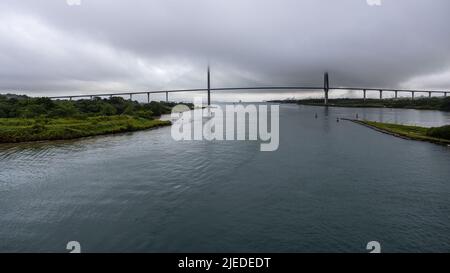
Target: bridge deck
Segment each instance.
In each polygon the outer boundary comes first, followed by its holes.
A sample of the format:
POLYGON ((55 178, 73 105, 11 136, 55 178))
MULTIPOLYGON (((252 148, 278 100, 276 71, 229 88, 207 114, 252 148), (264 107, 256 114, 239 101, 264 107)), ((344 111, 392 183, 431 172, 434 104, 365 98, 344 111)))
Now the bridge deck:
MULTIPOLYGON (((169 93, 196 92, 208 91, 208 88, 199 88, 197 89, 178 89, 166 90, 144 91, 130 92, 108 93, 89 94, 73 95, 53 96, 48 98, 55 99, 65 99, 87 97, 95 97, 118 96, 124 96, 144 94, 169 93)), ((210 91, 229 91, 252 90, 324 90, 324 87, 290 86, 261 86, 257 87, 234 87, 214 88, 210 88, 210 91)), ((450 93, 450 91, 440 90, 424 90, 402 89, 371 88, 353 87, 329 87, 328 90, 339 90, 362 91, 394 92, 424 93, 445 94, 450 93)))

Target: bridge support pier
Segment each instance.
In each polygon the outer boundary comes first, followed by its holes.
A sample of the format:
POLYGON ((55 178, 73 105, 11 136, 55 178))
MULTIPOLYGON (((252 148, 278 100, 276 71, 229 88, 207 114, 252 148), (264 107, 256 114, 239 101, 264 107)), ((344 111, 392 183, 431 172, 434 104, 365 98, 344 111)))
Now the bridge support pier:
POLYGON ((129 94, 129 100, 132 101, 132 94, 129 94))
POLYGON ((429 94, 429 98, 433 97, 432 96, 432 92, 428 92, 429 94))
POLYGON ((447 97, 447 92, 445 92, 444 95, 444 97, 447 97))
POLYGON ((399 98, 398 97, 398 91, 396 89, 395 94, 395 99, 399 98))
POLYGON ((366 91, 364 88, 363 93, 363 100, 365 103, 366 99, 366 91))
POLYGON ((415 96, 415 92, 414 91, 410 92, 412 93, 412 100, 414 100, 415 96))
POLYGON ((329 77, 327 71, 324 75, 324 104, 327 105, 328 105, 328 100, 329 84, 329 77))
POLYGON ((165 94, 166 92, 166 102, 168 102, 168 92, 166 90, 165 94))
POLYGON ((147 103, 150 103, 150 94, 148 91, 147 96, 147 103))
POLYGON ((207 101, 209 107, 211 104, 210 88, 210 68, 208 64, 207 77, 207 101))
POLYGON ((382 100, 383 98, 382 92, 384 91, 380 90, 379 91, 379 99, 382 100))

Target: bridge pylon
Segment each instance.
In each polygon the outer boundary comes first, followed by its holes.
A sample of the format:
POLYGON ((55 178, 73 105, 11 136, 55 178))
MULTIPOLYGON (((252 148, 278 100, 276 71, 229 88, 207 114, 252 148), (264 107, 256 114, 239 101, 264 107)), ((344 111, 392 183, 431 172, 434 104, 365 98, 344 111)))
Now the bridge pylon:
POLYGON ((207 73, 207 98, 208 106, 212 105, 211 104, 210 98, 211 100, 210 93, 210 88, 211 90, 210 85, 210 67, 208 64, 207 73))
POLYGON ((329 77, 328 72, 325 72, 324 77, 324 104, 327 105, 328 105, 328 100, 329 84, 329 77))

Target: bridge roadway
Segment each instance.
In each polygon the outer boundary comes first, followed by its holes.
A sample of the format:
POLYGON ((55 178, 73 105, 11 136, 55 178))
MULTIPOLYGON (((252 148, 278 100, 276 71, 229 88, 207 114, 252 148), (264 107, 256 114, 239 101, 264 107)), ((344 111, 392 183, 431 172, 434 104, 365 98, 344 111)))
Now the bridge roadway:
POLYGON ((251 90, 324 90, 324 101, 326 105, 328 102, 328 94, 330 90, 342 90, 363 92, 363 99, 367 99, 367 92, 379 92, 379 98, 383 99, 383 92, 395 92, 395 98, 398 98, 398 93, 411 93, 411 98, 414 99, 416 93, 427 93, 430 98, 434 94, 440 94, 447 97, 450 91, 440 90, 421 90, 399 89, 373 88, 351 87, 330 87, 329 82, 328 73, 324 73, 324 85, 319 87, 317 86, 269 86, 247 87, 234 87, 212 88, 210 86, 210 71, 208 66, 207 75, 207 88, 189 89, 158 90, 154 91, 127 92, 113 93, 83 94, 85 95, 73 95, 53 96, 48 98, 53 99, 67 99, 71 100, 74 98, 86 98, 103 97, 124 96, 128 96, 131 101, 134 95, 139 95, 146 94, 148 104, 150 101, 150 94, 166 93, 166 101, 169 101, 169 93, 196 92, 201 92, 206 91, 208 95, 208 105, 210 105, 210 95, 211 91, 228 91, 251 90))

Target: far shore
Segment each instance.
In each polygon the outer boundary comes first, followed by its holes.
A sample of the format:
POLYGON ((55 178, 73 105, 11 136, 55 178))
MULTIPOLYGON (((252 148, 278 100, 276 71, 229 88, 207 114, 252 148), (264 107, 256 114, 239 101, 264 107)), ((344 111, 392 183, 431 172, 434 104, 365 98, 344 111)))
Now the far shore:
POLYGON ((313 106, 341 107, 356 108, 389 108, 404 109, 429 110, 450 111, 450 97, 437 97, 427 98, 421 97, 413 100, 407 98, 391 99, 393 98, 385 99, 344 99, 329 99, 328 103, 326 106, 323 99, 305 99, 297 100, 293 99, 283 100, 275 100, 269 102, 286 103, 313 106))

